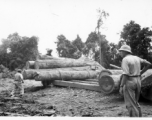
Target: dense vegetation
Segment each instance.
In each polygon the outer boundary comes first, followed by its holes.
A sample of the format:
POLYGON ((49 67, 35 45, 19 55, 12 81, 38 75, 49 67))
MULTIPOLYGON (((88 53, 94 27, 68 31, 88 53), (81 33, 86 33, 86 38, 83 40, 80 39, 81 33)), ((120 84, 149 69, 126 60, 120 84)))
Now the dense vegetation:
POLYGON ((5 65, 3 66, 10 68, 8 69, 14 70, 16 68, 23 68, 25 65, 26 61, 31 60, 35 60, 38 55, 38 37, 32 36, 34 37, 28 38, 30 37, 22 37, 17 34, 19 33, 15 33, 10 35, 6 38, 8 39, 2 39, 2 43, 0 47, 0 64, 5 65))

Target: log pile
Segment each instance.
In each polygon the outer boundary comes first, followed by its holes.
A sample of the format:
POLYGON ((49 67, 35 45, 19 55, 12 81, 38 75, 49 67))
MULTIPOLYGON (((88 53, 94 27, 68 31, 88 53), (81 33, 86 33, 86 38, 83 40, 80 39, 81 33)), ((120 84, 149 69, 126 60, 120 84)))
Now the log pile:
POLYGON ((105 69, 104 67, 103 67, 98 63, 94 61, 87 59, 88 58, 82 59, 77 59, 79 60, 64 58, 66 59, 61 59, 57 58, 53 59, 53 58, 51 59, 47 59, 32 61, 27 61, 26 66, 26 70, 23 71, 23 75, 24 79, 33 79, 37 81, 42 81, 42 83, 45 87, 46 86, 51 83, 55 85, 62 86, 66 86, 80 88, 92 89, 96 90, 100 88, 97 79, 97 77, 101 71, 105 69), (97 85, 95 86, 94 87, 94 82, 97 85), (92 86, 91 88, 88 86, 92 86))
MULTIPOLYGON (((112 65, 110 65, 116 69, 106 69, 103 67, 98 63, 94 61, 86 59, 77 59, 79 60, 64 58, 65 59, 54 58, 56 59, 50 58, 42 58, 44 59, 33 61, 27 61, 26 68, 23 73, 24 79, 34 79, 37 81, 41 81, 44 87, 45 86, 46 86, 50 84, 50 83, 54 85, 61 86, 72 87, 98 91, 108 94, 115 92, 118 92, 120 84, 121 77, 123 72, 119 67, 112 65)), ((150 69, 143 74, 141 79, 142 85, 141 95, 145 98, 151 100, 152 100, 152 94, 151 96, 152 90, 152 69, 150 69)))

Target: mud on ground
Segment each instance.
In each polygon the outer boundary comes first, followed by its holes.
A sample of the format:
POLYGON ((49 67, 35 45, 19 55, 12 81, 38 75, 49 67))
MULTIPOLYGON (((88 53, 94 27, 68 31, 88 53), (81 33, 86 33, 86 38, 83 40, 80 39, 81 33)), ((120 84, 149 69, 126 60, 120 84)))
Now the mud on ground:
MULTIPOLYGON (((124 103, 123 97, 121 96, 117 93, 109 95, 105 95, 103 94, 98 92, 81 89, 71 88, 62 87, 50 86, 44 89, 41 83, 42 82, 31 80, 25 80, 24 85, 25 89, 25 93, 22 99, 11 99, 10 96, 12 85, 13 79, 9 79, 5 78, 7 79, 1 79, 0 82, 0 116, 50 116, 54 117, 57 116, 76 116, 97 117, 128 117, 128 114, 126 109, 124 103)), ((152 117, 152 102, 148 101, 143 100, 145 99, 140 99, 140 103, 144 117, 152 117)))

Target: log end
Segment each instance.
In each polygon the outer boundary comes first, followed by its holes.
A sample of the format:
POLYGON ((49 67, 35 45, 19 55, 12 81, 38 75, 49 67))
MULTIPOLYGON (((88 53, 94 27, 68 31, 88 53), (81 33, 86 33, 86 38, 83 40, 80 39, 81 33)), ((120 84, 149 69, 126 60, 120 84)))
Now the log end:
POLYGON ((102 92, 106 94, 110 94, 109 93, 113 92, 114 88, 115 88, 115 84, 112 78, 113 77, 107 76, 109 75, 106 75, 102 76, 102 77, 97 80, 99 80, 99 84, 101 89, 101 93, 102 92))
POLYGON ((112 72, 110 70, 104 69, 106 70, 102 70, 100 73, 98 78, 100 78, 105 75, 112 75, 112 72))
POLYGON ((112 75, 112 73, 108 70, 106 69, 104 70, 102 70, 99 75, 98 77, 98 81, 101 89, 101 92, 106 93, 106 94, 111 92, 113 88, 112 89, 112 84, 115 84, 111 81, 113 81, 113 79, 109 79, 105 76, 112 75), (110 84, 109 85, 109 83, 110 83, 110 84))

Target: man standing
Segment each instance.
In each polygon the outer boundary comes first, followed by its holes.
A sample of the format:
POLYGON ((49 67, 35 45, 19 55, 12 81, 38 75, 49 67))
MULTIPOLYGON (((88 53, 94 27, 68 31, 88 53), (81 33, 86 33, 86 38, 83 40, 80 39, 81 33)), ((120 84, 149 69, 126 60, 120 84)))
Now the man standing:
POLYGON ((121 66, 123 71, 123 76, 120 85, 120 91, 119 89, 120 94, 124 96, 124 98, 127 110, 128 110, 130 118, 131 117, 141 117, 142 115, 141 109, 139 104, 138 102, 140 94, 141 88, 141 75, 150 67, 151 63, 145 60, 131 54, 132 53, 131 50, 130 46, 126 45, 123 45, 119 50, 121 57, 123 58, 121 66), (144 66, 144 67, 141 71, 141 64, 145 65, 144 66))
POLYGON ((18 72, 15 74, 14 85, 14 87, 12 95, 12 97, 22 97, 24 93, 24 89, 23 84, 24 83, 23 79, 23 75, 20 73, 23 72, 19 69, 15 70, 18 72))

